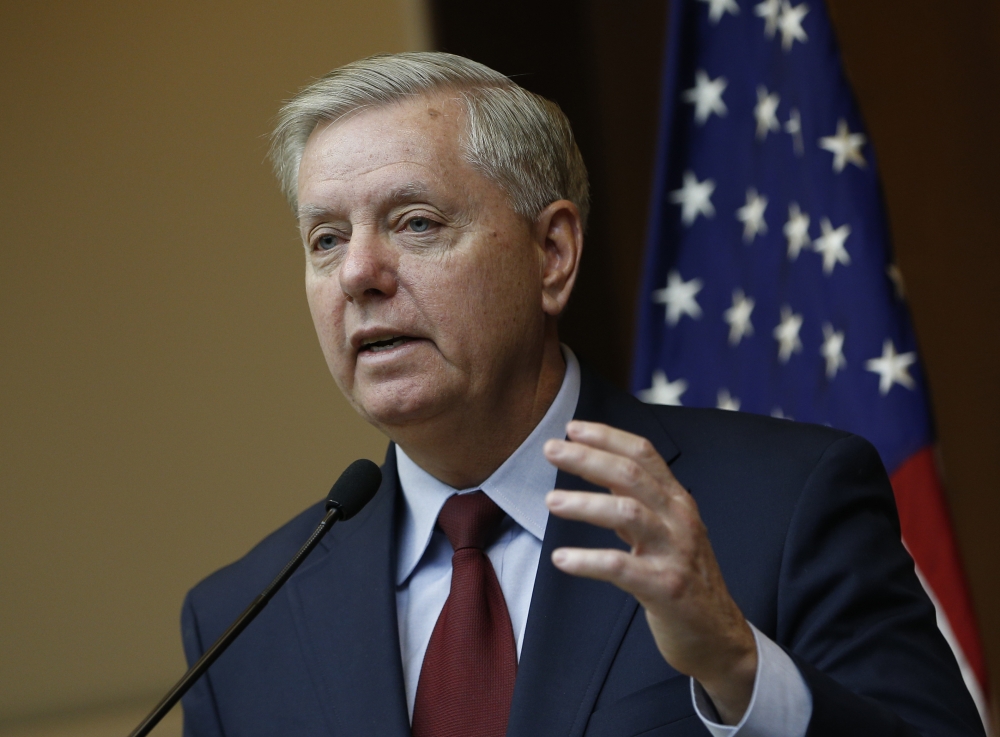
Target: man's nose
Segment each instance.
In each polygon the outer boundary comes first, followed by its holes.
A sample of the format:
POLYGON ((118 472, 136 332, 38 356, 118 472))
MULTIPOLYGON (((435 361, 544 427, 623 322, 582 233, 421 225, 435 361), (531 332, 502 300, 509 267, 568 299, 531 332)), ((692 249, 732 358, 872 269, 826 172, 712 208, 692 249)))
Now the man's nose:
POLYGON ((347 252, 339 270, 339 277, 343 293, 349 301, 360 301, 392 296, 396 290, 397 283, 396 268, 397 262, 396 255, 384 236, 376 232, 356 232, 347 245, 347 252))

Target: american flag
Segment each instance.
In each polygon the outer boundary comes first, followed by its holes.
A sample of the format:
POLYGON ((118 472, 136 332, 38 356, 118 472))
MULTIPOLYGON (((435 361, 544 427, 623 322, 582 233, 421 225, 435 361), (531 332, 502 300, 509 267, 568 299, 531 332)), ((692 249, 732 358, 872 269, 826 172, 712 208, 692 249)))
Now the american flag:
POLYGON ((833 426, 865 436, 876 446, 890 474, 907 544, 985 722, 987 670, 933 454, 934 436, 925 383, 899 271, 893 261, 874 154, 842 67, 835 37, 822 0, 673 0, 664 80, 656 174, 633 372, 633 390, 643 401, 738 410, 833 426))

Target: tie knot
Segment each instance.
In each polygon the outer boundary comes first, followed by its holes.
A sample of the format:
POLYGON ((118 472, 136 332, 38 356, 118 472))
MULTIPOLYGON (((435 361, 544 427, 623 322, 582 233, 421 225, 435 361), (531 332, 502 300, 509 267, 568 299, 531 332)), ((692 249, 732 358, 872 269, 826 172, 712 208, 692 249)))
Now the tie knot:
POLYGON ((447 500, 438 517, 438 525, 447 536, 455 551, 464 548, 473 548, 484 549, 492 540, 498 526, 505 516, 504 511, 481 490, 467 494, 455 495, 447 500))

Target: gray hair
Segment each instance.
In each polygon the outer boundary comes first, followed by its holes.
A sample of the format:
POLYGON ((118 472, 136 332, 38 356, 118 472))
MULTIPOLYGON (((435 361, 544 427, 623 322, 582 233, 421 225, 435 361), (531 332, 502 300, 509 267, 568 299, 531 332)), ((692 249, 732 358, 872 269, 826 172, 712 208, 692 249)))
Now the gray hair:
POLYGON ((489 67, 460 56, 438 52, 415 52, 372 56, 339 67, 306 87, 282 106, 272 138, 271 158, 282 189, 294 211, 297 207, 297 182, 300 161, 309 136, 319 123, 336 121, 362 109, 390 104, 415 96, 454 91, 465 108, 467 123, 462 148, 466 161, 505 192, 514 211, 532 221, 551 202, 565 198, 577 206, 585 226, 589 207, 589 189, 586 169, 567 118, 557 104, 528 91, 489 67))

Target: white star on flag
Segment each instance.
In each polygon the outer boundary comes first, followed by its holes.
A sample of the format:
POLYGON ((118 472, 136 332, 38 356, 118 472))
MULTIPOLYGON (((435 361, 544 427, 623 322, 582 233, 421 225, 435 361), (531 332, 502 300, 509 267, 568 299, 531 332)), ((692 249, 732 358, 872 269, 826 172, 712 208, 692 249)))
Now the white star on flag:
POLYGON ((685 283, 677 270, 672 270, 668 275, 666 287, 653 292, 652 298, 655 304, 666 304, 665 320, 668 325, 675 326, 685 314, 695 319, 700 319, 702 311, 695 298, 698 293, 703 287, 702 279, 695 278, 685 283))
POLYGON ((699 214, 709 218, 714 217, 715 209, 711 201, 711 197, 717 184, 710 178, 700 182, 692 171, 688 170, 683 174, 683 183, 680 189, 672 191, 669 196, 672 203, 682 205, 682 221, 684 225, 689 226, 693 224, 699 214))
POLYGON ((730 325, 729 343, 734 346, 738 344, 744 336, 752 336, 754 331, 750 316, 755 306, 755 299, 746 297, 742 289, 737 288, 733 293, 733 305, 724 312, 724 321, 730 325))
POLYGON ((722 388, 717 392, 717 403, 716 408, 718 409, 732 411, 739 411, 741 403, 739 399, 731 396, 728 389, 722 388))
POLYGON ((892 263, 886 269, 886 274, 893 284, 896 297, 901 301, 905 299, 905 286, 902 274, 897 264, 892 263))
POLYGON ((751 243, 757 235, 767 233, 767 226, 764 215, 768 202, 768 198, 758 194, 755 188, 748 188, 746 195, 746 204, 736 211, 736 218, 744 224, 743 239, 745 243, 751 243))
POLYGON ((834 154, 833 169, 834 173, 841 173, 849 162, 863 169, 867 163, 860 150, 867 140, 866 135, 859 133, 851 133, 845 119, 841 118, 838 122, 837 132, 833 135, 820 138, 819 143, 821 148, 834 154))
POLYGON ((765 86, 759 85, 757 89, 757 104, 754 110, 756 121, 756 138, 761 141, 765 140, 769 132, 780 130, 780 124, 776 115, 780 97, 777 93, 769 94, 765 86))
POLYGON ((804 142, 802 132, 802 124, 800 111, 796 108, 792 108, 790 112, 789 118, 784 125, 784 131, 793 137, 794 149, 797 156, 801 157, 804 153, 804 142))
POLYGON ((641 401, 648 403, 673 406, 681 406, 680 396, 688 389, 688 383, 682 379, 678 379, 673 382, 669 381, 665 373, 661 370, 655 370, 652 376, 652 384, 651 388, 639 391, 638 396, 641 401))
POLYGON ((757 16, 765 19, 765 34, 768 39, 773 39, 777 29, 778 18, 781 11, 782 4, 782 0, 765 0, 754 7, 754 11, 757 16))
POLYGON ((845 335, 844 331, 835 331, 831 323, 825 323, 823 327, 824 341, 819 352, 826 362, 826 377, 830 380, 834 379, 839 369, 846 367, 846 360, 843 353, 845 335))
POLYGON ((695 75, 695 86, 682 94, 685 101, 695 105, 695 121, 703 126, 713 112, 720 117, 727 115, 727 107, 722 98, 722 94, 726 88, 728 83, 725 77, 720 76, 714 80, 710 79, 708 75, 703 69, 698 69, 695 75))
POLYGON ((883 346, 883 351, 881 357, 868 360, 865 365, 866 370, 879 374, 879 391, 882 396, 887 395, 894 384, 899 384, 911 390, 915 389, 915 382, 907 369, 917 361, 916 352, 897 353, 892 339, 885 339, 883 346))
POLYGON ((734 0, 701 0, 709 5, 709 19, 713 24, 717 24, 725 13, 730 13, 737 16, 739 12, 739 7, 734 0))
POLYGON ((827 275, 832 273, 836 264, 849 265, 851 260, 844 243, 851 232, 850 224, 845 224, 834 230, 828 217, 821 220, 821 236, 814 241, 813 246, 814 250, 823 255, 823 272, 827 275))
POLYGON ((795 314, 788 305, 781 307, 781 320, 778 326, 773 330, 773 336, 779 343, 778 359, 783 364, 788 362, 792 354, 801 352, 802 344, 799 335, 803 322, 802 314, 795 314))
POLYGON ((802 27, 802 22, 805 16, 809 11, 808 6, 805 2, 793 7, 789 1, 783 0, 781 14, 777 21, 779 29, 782 35, 782 47, 786 52, 790 51, 795 41, 804 43, 809 39, 802 27))
POLYGON ((784 226, 783 231, 788 243, 787 255, 789 259, 793 261, 797 259, 802 249, 811 246, 811 240, 809 234, 810 218, 808 214, 801 212, 799 206, 795 201, 789 204, 788 220, 784 226))
POLYGON ((786 415, 780 407, 774 407, 771 412, 771 417, 778 419, 793 420, 791 416, 786 415))

